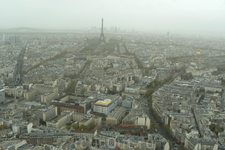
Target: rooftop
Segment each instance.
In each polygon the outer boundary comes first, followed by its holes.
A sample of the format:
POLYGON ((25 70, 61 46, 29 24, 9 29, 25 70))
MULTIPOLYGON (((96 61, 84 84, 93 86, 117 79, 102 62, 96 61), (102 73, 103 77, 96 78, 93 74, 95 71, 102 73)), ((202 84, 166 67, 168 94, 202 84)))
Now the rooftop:
POLYGON ((113 101, 110 99, 106 99, 104 100, 100 100, 95 103, 95 104, 107 106, 113 101))

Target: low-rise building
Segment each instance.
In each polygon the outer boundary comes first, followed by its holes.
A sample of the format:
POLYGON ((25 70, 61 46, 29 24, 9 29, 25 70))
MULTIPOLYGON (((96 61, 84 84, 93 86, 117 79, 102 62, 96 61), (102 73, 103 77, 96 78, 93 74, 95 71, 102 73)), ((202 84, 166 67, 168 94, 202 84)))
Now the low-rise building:
POLYGON ((218 146, 219 146, 217 142, 214 140, 209 139, 193 138, 187 138, 185 139, 185 143, 184 145, 187 150, 200 150, 198 149, 205 150, 209 149, 212 150, 218 150, 218 146))
POLYGON ((20 147, 26 144, 27 144, 26 140, 11 140, 7 141, 4 141, 0 143, 0 149, 7 150, 16 150, 20 147))
POLYGON ((49 120, 54 117, 58 115, 57 111, 57 107, 56 107, 52 105, 44 109, 41 109, 37 110, 36 115, 37 118, 39 119, 43 119, 45 121, 49 120))
POLYGON ((68 116, 66 115, 61 115, 63 116, 58 116, 49 121, 46 122, 46 126, 49 127, 60 128, 66 125, 68 118, 67 120, 68 116))
POLYGON ((145 112, 141 109, 132 109, 127 116, 124 117, 122 121, 123 124, 132 124, 142 126, 147 126, 147 129, 150 129, 150 120, 147 114, 145 114, 145 112))
POLYGON ((106 123, 107 127, 109 125, 115 125, 120 123, 122 119, 122 117, 125 117, 126 109, 122 107, 117 106, 112 112, 112 113, 109 114, 106 118, 106 123))
POLYGON ((57 107, 58 113, 58 114, 62 114, 60 113, 67 110, 76 112, 80 113, 84 113, 84 107, 77 105, 69 103, 64 103, 56 102, 52 102, 51 105, 53 105, 57 107))

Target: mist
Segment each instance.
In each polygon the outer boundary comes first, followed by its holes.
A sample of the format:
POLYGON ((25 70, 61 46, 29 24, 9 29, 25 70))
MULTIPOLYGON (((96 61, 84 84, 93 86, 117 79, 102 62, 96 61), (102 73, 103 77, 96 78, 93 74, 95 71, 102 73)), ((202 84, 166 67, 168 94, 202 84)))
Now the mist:
POLYGON ((197 31, 202 32, 225 32, 225 1, 221 0, 217 0, 213 1, 209 0, 191 0, 187 1, 177 0, 159 0, 161 1, 153 0, 152 1, 146 0, 135 1, 125 0, 84 0, 80 1, 68 0, 15 0, 9 0, 5 1, 0 1, 0 7, 1 11, 0 16, 1 20, 0 29, 14 28, 19 27, 25 27, 45 29, 88 29, 94 26, 100 28, 101 24, 101 18, 104 18, 104 26, 107 27, 115 26, 125 30, 152 31, 188 31, 193 32, 197 31))

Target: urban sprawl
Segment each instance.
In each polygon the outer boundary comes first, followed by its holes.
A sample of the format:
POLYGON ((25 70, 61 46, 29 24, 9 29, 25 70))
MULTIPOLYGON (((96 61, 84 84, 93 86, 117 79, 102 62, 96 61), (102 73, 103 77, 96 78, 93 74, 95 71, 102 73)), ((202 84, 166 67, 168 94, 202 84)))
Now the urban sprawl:
POLYGON ((0 35, 0 149, 5 150, 104 150, 184 150, 225 150, 225 66, 225 48, 224 36, 200 35, 188 35, 168 33, 163 34, 130 32, 123 31, 113 27, 104 30, 104 39, 99 38, 99 31, 94 26, 91 30, 84 32, 56 32, 39 31, 24 29, 19 31, 15 30, 0 35))

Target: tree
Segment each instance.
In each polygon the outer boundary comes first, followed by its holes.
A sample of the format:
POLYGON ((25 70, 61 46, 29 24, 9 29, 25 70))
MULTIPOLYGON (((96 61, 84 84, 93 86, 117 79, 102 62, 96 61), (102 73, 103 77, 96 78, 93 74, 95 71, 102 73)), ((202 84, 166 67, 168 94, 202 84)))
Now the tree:
POLYGON ((163 128, 167 133, 168 135, 172 136, 172 133, 168 124, 166 125, 164 125, 163 128))
POLYGON ((180 148, 180 150, 186 150, 186 149, 183 144, 180 148))
POLYGON ((218 135, 219 132, 223 132, 223 129, 217 126, 216 126, 214 130, 214 132, 218 135))
POLYGON ((9 94, 5 92, 5 97, 11 98, 15 96, 9 94))
POLYGON ((149 109, 153 116, 156 121, 160 124, 162 124, 162 121, 159 115, 158 115, 156 111, 155 112, 151 106, 150 109, 149 109))
POLYGON ((184 80, 188 80, 193 79, 193 77, 192 73, 187 73, 179 75, 182 77, 180 78, 184 80))
POLYGON ((148 100, 148 103, 149 101, 151 105, 152 103, 152 96, 149 96, 147 100, 148 100))
POLYGON ((219 132, 223 132, 223 128, 219 127, 218 125, 212 124, 209 126, 210 130, 214 132, 218 135, 219 132))
POLYGON ((71 127, 71 125, 67 125, 66 128, 68 131, 71 127))
POLYGON ((78 130, 79 129, 79 125, 75 123, 75 124, 72 125, 73 129, 78 130))
POLYGON ((79 129, 79 125, 75 123, 75 124, 72 125, 72 126, 74 130, 78 130, 79 129))
POLYGON ((24 108, 23 110, 21 110, 23 114, 23 117, 27 117, 27 112, 24 108))
POLYGON ((88 127, 83 124, 80 126, 80 130, 88 130, 88 127))
POLYGON ((0 125, 0 130, 6 129, 7 127, 7 126, 3 124, 4 125, 0 125))
POLYGON ((205 95, 206 94, 202 93, 200 99, 199 98, 200 101, 204 99, 205 95))
POLYGON ((205 89, 204 88, 200 88, 199 92, 201 93, 205 93, 205 89))
POLYGON ((46 122, 42 119, 40 119, 39 122, 40 124, 46 126, 46 122))
POLYGON ((72 80, 64 91, 68 94, 69 93, 74 93, 75 91, 75 87, 78 81, 76 80, 72 80))
POLYGON ((146 91, 145 96, 147 97, 151 96, 154 92, 154 89, 152 88, 150 88, 146 91))

